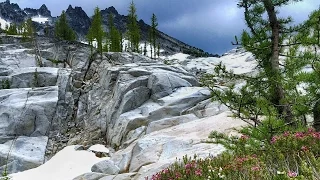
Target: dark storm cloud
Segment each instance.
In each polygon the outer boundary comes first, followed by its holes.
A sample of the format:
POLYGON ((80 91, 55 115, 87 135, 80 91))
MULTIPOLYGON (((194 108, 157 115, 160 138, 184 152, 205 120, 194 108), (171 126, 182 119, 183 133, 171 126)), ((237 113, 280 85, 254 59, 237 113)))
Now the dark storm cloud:
MULTIPOLYGON (((242 9, 237 9, 237 0, 134 0, 138 11, 138 18, 143 20, 148 23, 150 22, 150 18, 153 12, 157 15, 159 24, 159 29, 164 32, 191 45, 198 47, 213 53, 223 53, 232 48, 231 43, 235 35, 239 35, 245 27, 242 9)), ((22 8, 27 7, 38 8, 45 3, 52 12, 53 16, 59 15, 61 11, 66 9, 70 3, 73 6, 80 6, 87 12, 89 16, 92 15, 93 9, 97 6, 99 6, 101 10, 113 5, 118 10, 120 14, 127 14, 128 5, 130 4, 131 0, 67 0, 63 1, 59 0, 10 0, 13 2, 17 2, 22 8)), ((311 11, 318 8, 320 3, 319 0, 306 0, 302 2, 292 4, 289 6, 281 9, 281 15, 284 16, 291 15, 297 22, 301 22, 306 19, 311 11)))

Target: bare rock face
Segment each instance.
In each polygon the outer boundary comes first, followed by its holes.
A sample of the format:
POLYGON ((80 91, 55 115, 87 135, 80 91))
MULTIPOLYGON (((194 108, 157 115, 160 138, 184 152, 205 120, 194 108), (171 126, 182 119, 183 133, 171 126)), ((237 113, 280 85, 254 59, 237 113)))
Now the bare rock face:
MULTIPOLYGON (((35 61, 34 50, 31 43, 22 43, 18 38, 7 39, 8 44, 0 45, 0 117, 0 150, 0 158, 4 158, 8 152, 8 143, 20 142, 14 146, 17 152, 13 151, 12 158, 8 163, 9 173, 27 170, 38 166, 67 145, 78 144, 84 148, 94 144, 104 144, 111 150, 107 153, 111 160, 99 163, 92 167, 93 173, 85 174, 77 178, 99 179, 103 178, 128 179, 144 175, 149 167, 159 168, 168 163, 167 159, 171 159, 184 153, 194 153, 199 151, 207 155, 208 149, 218 153, 222 151, 221 147, 214 146, 201 143, 198 136, 193 136, 188 132, 201 131, 206 127, 199 126, 201 118, 218 114, 227 110, 219 104, 210 102, 210 91, 206 88, 200 87, 196 76, 178 65, 170 66, 163 64, 161 60, 156 60, 134 53, 105 53, 101 55, 91 50, 89 46, 80 43, 59 41, 43 38, 38 39, 42 61, 45 67, 39 67, 35 61), (38 148, 33 159, 28 156, 19 156, 19 153, 28 155, 33 148, 38 148), (199 122, 193 125, 198 131, 191 128, 193 122, 199 122)), ((208 136, 201 133, 201 137, 208 136)), ((209 133, 209 129, 203 132, 209 133)))

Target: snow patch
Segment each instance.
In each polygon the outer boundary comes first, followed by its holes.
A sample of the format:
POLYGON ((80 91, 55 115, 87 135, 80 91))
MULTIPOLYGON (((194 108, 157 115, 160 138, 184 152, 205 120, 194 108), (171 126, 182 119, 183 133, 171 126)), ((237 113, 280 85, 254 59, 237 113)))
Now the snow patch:
POLYGON ((88 149, 91 151, 97 152, 108 153, 110 152, 109 149, 105 147, 106 146, 99 144, 97 144, 92 146, 88 149))
POLYGON ((39 16, 32 17, 32 21, 37 22, 41 24, 43 24, 49 21, 49 18, 41 16, 42 15, 37 15, 39 16))
POLYGON ((7 27, 5 26, 10 26, 10 22, 9 22, 5 20, 0 17, 1 29, 5 29, 7 27))
POLYGON ((96 157, 94 153, 87 151, 76 151, 74 146, 68 146, 61 150, 57 154, 44 164, 34 169, 29 170, 13 174, 11 174, 12 180, 25 180, 29 179, 36 180, 44 180, 42 179, 51 180, 70 180, 80 175, 91 171, 91 167, 95 164, 101 161, 109 159, 109 157, 104 158, 100 158, 96 157))

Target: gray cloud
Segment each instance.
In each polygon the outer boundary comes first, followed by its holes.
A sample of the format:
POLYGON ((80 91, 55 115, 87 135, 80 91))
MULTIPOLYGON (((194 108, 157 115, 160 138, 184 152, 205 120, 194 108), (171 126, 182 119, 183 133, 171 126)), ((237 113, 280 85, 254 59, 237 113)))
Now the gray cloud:
MULTIPOLYGON (((237 4, 238 0, 155 0, 135 0, 138 13, 138 17, 148 23, 150 22, 150 18, 152 13, 156 14, 158 18, 160 30, 172 36, 189 44, 203 49, 210 52, 220 54, 232 48, 231 42, 236 34, 238 36, 245 27, 243 16, 243 10, 237 8, 237 4)), ((132 0, 71 0, 65 1, 55 0, 10 0, 18 4, 23 8, 25 7, 38 8, 44 3, 52 12, 53 16, 57 16, 71 4, 74 6, 80 6, 87 12, 89 16, 92 15, 93 9, 98 5, 101 10, 113 5, 118 10, 120 14, 127 14, 128 5, 132 0)), ((280 9, 280 16, 286 16, 291 15, 297 22, 301 22, 306 19, 311 11, 319 7, 319 0, 304 0, 303 2, 295 3, 280 9)))

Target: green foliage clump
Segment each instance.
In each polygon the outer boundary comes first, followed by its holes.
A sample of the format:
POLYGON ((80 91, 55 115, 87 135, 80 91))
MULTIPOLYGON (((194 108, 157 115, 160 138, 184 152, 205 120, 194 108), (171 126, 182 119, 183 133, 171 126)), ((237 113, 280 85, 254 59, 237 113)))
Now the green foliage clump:
POLYGON ((55 36, 64 40, 73 41, 76 39, 76 35, 75 33, 68 24, 66 14, 63 10, 60 16, 55 25, 55 36))
POLYGON ((34 34, 35 32, 31 18, 29 18, 22 24, 21 28, 22 38, 23 41, 29 41, 33 39, 34 38, 34 34))
POLYGON ((18 30, 16 29, 18 29, 17 25, 13 23, 13 24, 8 25, 10 26, 6 25, 5 31, 6 29, 6 34, 9 35, 18 35, 18 30))
POLYGON ((36 67, 34 74, 33 75, 33 87, 40 87, 39 76, 39 71, 38 73, 37 69, 36 67))
POLYGON ((2 89, 10 89, 11 85, 10 86, 10 81, 7 79, 5 79, 1 81, 2 89))

